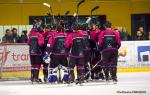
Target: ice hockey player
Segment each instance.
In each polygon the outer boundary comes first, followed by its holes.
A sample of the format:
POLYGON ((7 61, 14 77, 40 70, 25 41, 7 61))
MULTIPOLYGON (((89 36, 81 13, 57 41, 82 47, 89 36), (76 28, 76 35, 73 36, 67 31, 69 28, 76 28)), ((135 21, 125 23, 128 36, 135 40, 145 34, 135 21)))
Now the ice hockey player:
POLYGON ((39 71, 42 60, 42 51, 40 49, 44 43, 44 39, 42 34, 40 33, 40 29, 41 25, 40 22, 36 22, 36 23, 32 29, 29 35, 28 40, 29 49, 31 64, 31 81, 34 82, 39 82, 39 71))
POLYGON ((95 53, 97 52, 98 45, 97 47, 97 37, 99 36, 96 36, 100 33, 100 29, 98 29, 98 25, 93 23, 92 26, 92 30, 90 32, 90 45, 92 52, 92 56, 95 57, 95 53))
POLYGON ((74 82, 75 78, 74 71, 74 67, 77 66, 77 80, 80 82, 78 83, 82 83, 84 79, 84 55, 85 43, 83 35, 79 32, 78 31, 78 25, 74 24, 76 25, 73 25, 73 30, 72 30, 73 32, 68 35, 65 42, 65 46, 68 51, 69 53, 70 51, 69 60, 69 71, 70 69, 69 76, 69 82, 68 82, 69 84, 74 82))
MULTIPOLYGON (((81 33, 83 35, 85 42, 85 46, 86 44, 84 51, 84 56, 85 70, 85 74, 89 72, 91 68, 90 65, 91 49, 90 46, 90 38, 88 32, 86 30, 87 27, 86 24, 82 24, 84 25, 79 25, 79 31, 78 29, 79 33, 81 33)), ((90 79, 91 78, 91 74, 89 73, 86 77, 86 79, 90 79)))
POLYGON ((111 24, 108 20, 105 24, 105 26, 106 30, 102 31, 99 35, 98 37, 99 45, 100 49, 102 50, 101 55, 102 53, 102 64, 105 75, 106 81, 109 81, 110 78, 115 82, 117 82, 117 74, 116 76, 117 70, 117 65, 118 51, 119 47, 120 49, 121 44, 120 39, 119 32, 115 31, 111 29, 111 24), (109 73, 112 76, 110 77, 109 77, 109 73))
MULTIPOLYGON (((68 55, 65 50, 65 42, 67 34, 63 31, 63 27, 61 25, 57 25, 57 31, 53 33, 51 33, 51 35, 48 40, 46 52, 48 54, 50 54, 51 59, 50 68, 53 68, 54 69, 60 66, 60 65, 64 67, 67 67, 68 65, 67 57, 68 55)), ((58 77, 56 75, 56 71, 54 71, 49 78, 49 82, 57 82, 55 81, 61 82, 63 80, 63 81, 67 81, 66 75, 65 77, 64 75, 62 80, 61 79, 57 79, 58 77)))
MULTIPOLYGON (((93 66, 96 65, 98 61, 101 60, 100 50, 99 52, 98 47, 98 36, 101 31, 100 30, 98 26, 100 25, 93 23, 92 26, 92 30, 90 32, 90 40, 91 54, 91 68, 95 67, 93 66)), ((98 63, 98 64, 91 72, 91 78, 94 79, 104 79, 101 66, 101 63, 98 63)))

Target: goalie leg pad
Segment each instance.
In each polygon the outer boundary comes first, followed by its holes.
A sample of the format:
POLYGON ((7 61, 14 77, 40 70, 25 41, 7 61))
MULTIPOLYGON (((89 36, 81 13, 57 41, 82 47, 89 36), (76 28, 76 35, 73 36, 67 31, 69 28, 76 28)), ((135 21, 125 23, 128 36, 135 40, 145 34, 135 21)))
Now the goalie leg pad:
POLYGON ((68 81, 69 79, 69 74, 64 74, 63 79, 64 81, 68 81))
POLYGON ((50 75, 49 79, 47 80, 50 82, 56 82, 58 79, 56 75, 50 75))

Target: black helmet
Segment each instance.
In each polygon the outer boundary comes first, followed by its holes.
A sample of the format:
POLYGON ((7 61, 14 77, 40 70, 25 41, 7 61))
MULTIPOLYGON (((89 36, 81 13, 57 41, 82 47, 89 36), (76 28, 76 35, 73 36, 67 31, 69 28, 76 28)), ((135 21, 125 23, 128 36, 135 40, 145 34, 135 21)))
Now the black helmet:
POLYGON ((42 31, 43 27, 43 24, 41 19, 37 18, 34 20, 34 24, 33 27, 37 32, 42 31))

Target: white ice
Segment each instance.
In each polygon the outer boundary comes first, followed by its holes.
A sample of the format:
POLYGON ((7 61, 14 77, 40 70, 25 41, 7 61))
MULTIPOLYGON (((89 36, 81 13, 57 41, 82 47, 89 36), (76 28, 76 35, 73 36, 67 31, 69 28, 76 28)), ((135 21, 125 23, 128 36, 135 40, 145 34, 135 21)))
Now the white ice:
POLYGON ((106 84, 105 82, 91 83, 85 83, 84 86, 80 86, 76 85, 72 86, 67 86, 67 84, 52 85, 50 84, 35 84, 33 85, 29 82, 31 81, 0 81, 0 95, 150 95, 150 72, 141 72, 137 73, 118 73, 118 83, 116 84, 111 84, 113 83, 106 84), (135 93, 137 92, 132 93, 134 91, 143 91, 146 93, 135 93), (120 91, 121 92, 125 91, 124 92, 126 93, 116 93, 120 91), (129 93, 130 91, 131 93, 129 93))

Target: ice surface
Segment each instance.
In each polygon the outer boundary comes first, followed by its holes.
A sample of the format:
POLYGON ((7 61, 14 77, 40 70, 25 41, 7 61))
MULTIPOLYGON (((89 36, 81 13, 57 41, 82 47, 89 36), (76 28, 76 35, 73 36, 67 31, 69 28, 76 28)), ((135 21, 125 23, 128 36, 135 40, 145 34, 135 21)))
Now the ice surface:
POLYGON ((108 83, 108 84, 105 82, 101 82, 87 83, 83 84, 84 86, 75 85, 73 86, 67 86, 67 84, 60 84, 56 85, 46 84, 34 84, 32 85, 30 81, 0 81, 0 95, 150 95, 150 72, 141 72, 137 73, 119 73, 118 76, 118 83, 116 84, 108 83), (138 93, 134 92, 133 94, 133 91, 143 91, 146 93, 138 93), (120 93, 123 92, 124 90, 124 93, 120 93))

